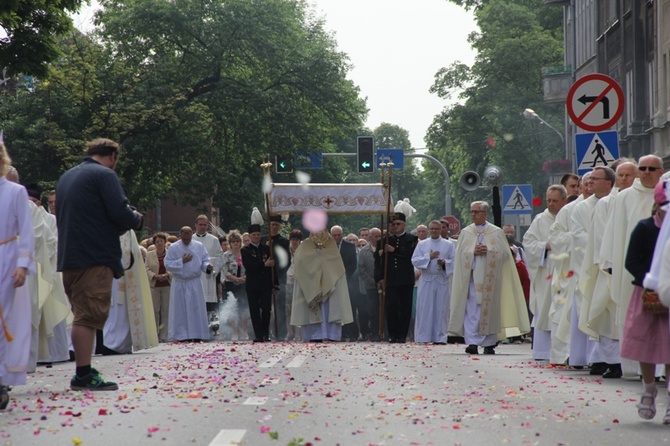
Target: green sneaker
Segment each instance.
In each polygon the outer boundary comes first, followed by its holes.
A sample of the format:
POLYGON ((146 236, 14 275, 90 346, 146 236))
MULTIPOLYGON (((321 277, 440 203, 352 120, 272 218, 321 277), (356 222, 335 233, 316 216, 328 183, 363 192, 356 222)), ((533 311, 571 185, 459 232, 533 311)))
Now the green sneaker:
POLYGON ((97 370, 96 370, 94 374, 92 369, 92 373, 84 377, 73 376, 70 385, 71 390, 79 390, 102 391, 109 391, 118 390, 118 385, 113 382, 109 382, 104 380, 97 370))

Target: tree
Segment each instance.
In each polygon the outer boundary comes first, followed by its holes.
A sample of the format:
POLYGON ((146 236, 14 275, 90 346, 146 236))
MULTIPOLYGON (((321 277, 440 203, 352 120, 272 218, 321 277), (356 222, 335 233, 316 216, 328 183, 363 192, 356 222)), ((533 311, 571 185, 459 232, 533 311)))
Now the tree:
MULTIPOLYGON (((346 56, 336 50, 335 40, 324 31, 322 22, 312 19, 305 2, 286 0, 246 1, 151 0, 141 1, 102 0, 103 9, 96 18, 97 30, 91 37, 74 33, 61 43, 64 56, 52 64, 49 82, 38 82, 34 94, 21 93, 19 101, 7 101, 6 113, 13 156, 18 145, 19 120, 34 121, 39 102, 58 97, 62 108, 76 123, 67 125, 66 119, 44 120, 63 133, 55 139, 60 145, 103 135, 122 142, 124 153, 118 171, 130 200, 144 210, 152 207, 159 197, 197 205, 210 196, 223 215, 224 228, 247 226, 251 207, 262 205, 260 164, 273 154, 292 155, 305 148, 336 150, 335 142, 359 128, 367 110, 356 86, 345 77, 349 68, 346 56)), ((37 131, 26 134, 15 160, 29 162, 28 153, 43 144, 37 131)), ((58 177, 44 167, 42 181, 54 181, 58 177)), ((54 165, 70 164, 71 160, 60 154, 54 165)), ((80 158, 82 144, 72 144, 80 158)), ((338 176, 340 167, 326 174, 338 176)))
MULTIPOLYGON (((486 165, 499 165, 502 169, 506 183, 532 183, 536 191, 546 187, 546 179, 539 169, 543 161, 562 156, 563 150, 558 139, 549 137, 540 145, 534 135, 542 130, 529 125, 520 115, 527 106, 538 110, 550 120, 561 115, 562 104, 548 105, 543 103, 541 67, 562 64, 562 17, 560 9, 546 7, 541 0, 492 0, 476 2, 453 0, 456 4, 475 9, 475 17, 481 31, 470 34, 469 41, 478 52, 475 62, 471 67, 458 62, 437 72, 431 91, 446 100, 459 92, 458 97, 464 102, 445 108, 434 120, 427 134, 429 153, 443 162, 451 174, 453 186, 464 171, 473 170, 481 175, 486 165)), ((464 215, 473 199, 489 199, 489 192, 482 190, 468 193, 457 187, 451 187, 456 202, 452 213, 464 215)), ((436 206, 437 195, 429 190, 417 207, 423 212, 436 206)), ((436 176, 436 170, 426 162, 423 174, 427 179, 436 176)))
POLYGON ((20 74, 44 77, 48 74, 48 64, 58 57, 58 36, 63 35, 72 30, 72 22, 68 15, 79 10, 83 0, 4 0, 0 5, 0 30, 4 31, 5 37, 0 37, 0 69, 6 69, 5 75, 10 77, 20 74))

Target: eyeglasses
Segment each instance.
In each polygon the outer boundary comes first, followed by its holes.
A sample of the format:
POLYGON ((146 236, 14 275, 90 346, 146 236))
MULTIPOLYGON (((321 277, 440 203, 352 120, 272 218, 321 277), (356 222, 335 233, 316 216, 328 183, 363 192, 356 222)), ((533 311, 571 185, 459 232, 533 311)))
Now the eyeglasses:
POLYGON ((390 224, 396 226, 406 224, 403 222, 394 222, 390 224))
POLYGON ((661 169, 661 167, 645 166, 639 166, 638 169, 643 172, 647 171, 654 172, 657 170, 661 169))
POLYGON ((471 210, 470 212, 471 214, 484 213, 488 211, 478 210, 471 210))

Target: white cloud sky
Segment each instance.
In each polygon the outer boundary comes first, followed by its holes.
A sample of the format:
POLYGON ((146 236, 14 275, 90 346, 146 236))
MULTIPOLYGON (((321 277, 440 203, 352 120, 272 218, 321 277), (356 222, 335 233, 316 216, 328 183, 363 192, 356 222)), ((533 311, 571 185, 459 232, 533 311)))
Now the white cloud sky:
MULTIPOLYGON (((334 32, 340 50, 348 54, 353 67, 348 76, 360 87, 362 96, 367 98, 369 112, 367 126, 373 129, 383 122, 399 125, 409 131, 411 143, 416 148, 426 147, 423 138, 434 117, 447 103, 428 92, 438 70, 458 60, 471 65, 476 55, 467 42, 467 37, 476 27, 472 14, 445 0, 309 0, 317 14, 325 17, 326 28, 334 32)), ((89 28, 93 13, 93 7, 87 7, 75 19, 75 25, 83 29, 89 28)))

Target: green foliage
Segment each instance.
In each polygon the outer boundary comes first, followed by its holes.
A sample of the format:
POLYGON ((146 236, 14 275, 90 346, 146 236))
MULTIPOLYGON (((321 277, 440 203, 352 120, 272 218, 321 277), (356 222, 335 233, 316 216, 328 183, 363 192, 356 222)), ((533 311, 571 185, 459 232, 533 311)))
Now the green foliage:
POLYGON ((0 28, 7 36, 0 38, 0 69, 7 69, 6 74, 11 77, 21 74, 45 77, 48 71, 48 63, 56 59, 60 53, 58 47, 58 36, 66 33, 72 29, 72 23, 67 14, 75 12, 80 8, 83 0, 3 0, 0 4, 0 28))
MULTIPOLYGON (((451 174, 452 213, 467 222, 469 203, 477 199, 491 200, 490 191, 483 189, 468 193, 458 186, 458 179, 467 170, 475 171, 481 176, 487 165, 499 165, 502 169, 505 183, 531 183, 540 196, 546 185, 546 177, 540 170, 543 161, 562 157, 564 149, 559 138, 523 118, 522 113, 525 108, 533 108, 549 122, 554 122, 556 127, 562 127, 563 104, 543 104, 541 68, 547 66, 562 65, 562 9, 544 5, 541 0, 490 0, 481 2, 467 1, 452 1, 466 8, 474 8, 479 31, 471 34, 468 40, 478 53, 474 64, 470 67, 458 62, 437 72, 431 91, 444 99, 458 97, 463 103, 447 107, 435 118, 427 133, 429 154, 440 160, 451 174)), ((439 209, 444 200, 439 190, 428 190, 417 204, 420 215, 430 214, 430 209, 439 209)), ((423 177, 426 182, 439 174, 430 163, 424 163, 423 177)))
MULTIPOLYGON (((262 207, 260 164, 277 154, 292 155, 307 148, 327 152, 338 150, 337 142, 358 131, 367 110, 356 86, 346 78, 349 67, 346 56, 336 50, 335 40, 323 30, 323 22, 313 19, 305 1, 290 0, 174 0, 102 0, 102 10, 96 17, 97 30, 90 37, 74 32, 58 44, 63 56, 51 64, 49 81, 38 81, 34 93, 20 92, 15 99, 1 93, 0 118, 16 165, 31 179, 53 183, 61 172, 80 160, 84 141, 102 135, 122 142, 124 152, 117 170, 131 202, 141 209, 150 209, 158 198, 196 205, 211 197, 221 212, 224 229, 247 226, 252 206, 262 207), (43 166, 45 153, 52 162, 43 166), (50 135, 48 146, 43 135, 50 135)), ((337 162, 332 170, 319 175, 338 182, 345 165, 337 162)))

